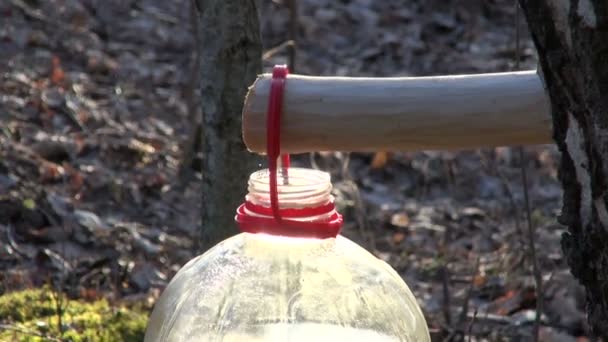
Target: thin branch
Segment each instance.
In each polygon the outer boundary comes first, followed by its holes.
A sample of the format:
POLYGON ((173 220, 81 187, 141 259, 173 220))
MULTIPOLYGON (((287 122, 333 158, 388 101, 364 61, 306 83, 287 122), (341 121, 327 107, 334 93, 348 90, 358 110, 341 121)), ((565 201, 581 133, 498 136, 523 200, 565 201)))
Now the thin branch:
POLYGON ((443 305, 443 313, 446 325, 451 326, 452 324, 452 319, 450 309, 451 306, 450 301, 451 297, 450 288, 450 276, 448 267, 447 256, 447 244, 449 240, 450 242, 449 235, 450 230, 451 229, 447 228, 444 233, 443 240, 441 244, 440 251, 441 265, 442 263, 441 272, 442 283, 443 305))
POLYGON ((527 224, 527 238, 529 246, 529 254, 532 265, 536 288, 536 312, 534 328, 534 341, 539 341, 539 333, 541 320, 541 316, 543 311, 543 285, 542 274, 538 262, 535 244, 535 234, 531 216, 531 210, 530 206, 526 167, 525 164, 525 156, 523 147, 518 147, 521 163, 521 174, 524 190, 524 196, 527 224))
POLYGON ((450 326, 452 325, 452 322, 450 310, 450 296, 451 298, 450 292, 449 275, 449 271, 446 263, 444 263, 441 269, 442 281, 443 305, 443 314, 447 325, 450 326))
POLYGON ((0 225, 0 227, 5 227, 8 243, 8 244, 15 253, 21 257, 31 258, 34 256, 32 255, 28 255, 27 251, 22 251, 14 236, 14 233, 13 228, 10 224, 5 226, 4 225, 0 225))
POLYGON ((67 303, 64 307, 64 299, 63 295, 60 291, 62 289, 57 289, 49 277, 49 284, 51 288, 50 295, 53 300, 55 304, 55 314, 57 318, 57 328, 62 337, 64 332, 63 323, 63 315, 67 306, 67 303))
POLYGON ((73 109, 68 107, 69 106, 64 106, 66 107, 65 109, 67 110, 62 111, 78 128, 80 131, 85 132, 89 132, 88 128, 81 121, 77 116, 77 114, 73 109))
POLYGON ((26 335, 40 337, 46 340, 54 341, 58 342, 62 342, 62 340, 57 338, 52 337, 30 330, 7 324, 0 324, 0 330, 5 330, 12 331, 26 335))
POLYGON ((288 49, 289 67, 290 71, 293 73, 295 72, 296 64, 296 57, 297 39, 298 17, 296 0, 288 0, 287 2, 288 4, 290 17, 289 24, 289 40, 293 43, 290 44, 288 49))
POLYGON ((179 172, 179 178, 182 182, 181 186, 185 186, 187 182, 191 177, 191 168, 197 152, 197 148, 200 144, 202 137, 202 120, 197 99, 197 92, 200 80, 200 73, 201 57, 199 46, 200 42, 199 21, 196 0, 190 0, 190 27, 194 40, 194 54, 191 66, 191 73, 185 91, 185 97, 188 114, 188 121, 193 125, 188 137, 184 145, 182 159, 179 172))
POLYGON ((479 272, 480 258, 479 255, 476 259, 474 270, 466 292, 461 311, 459 318, 459 325, 464 324, 467 318, 469 307, 470 300, 475 286, 475 277, 479 272))
POLYGON ((265 61, 271 58, 275 55, 279 53, 284 49, 295 44, 292 40, 288 40, 284 42, 275 47, 272 48, 263 53, 262 58, 265 61))
POLYGON ((496 164, 495 159, 490 160, 483 152, 481 149, 479 152, 480 157, 480 161, 483 167, 489 172, 493 173, 499 177, 504 192, 506 192, 513 215, 516 230, 522 238, 519 242, 522 246, 526 243, 523 239, 524 234, 518 213, 518 207, 515 198, 515 196, 512 190, 508 179, 496 164))
POLYGON ((520 26, 520 7, 518 1, 516 0, 515 3, 515 70, 520 70, 521 58, 521 46, 520 41, 521 37, 520 26))
POLYGON ((89 39, 94 39, 92 34, 78 27, 50 17, 46 16, 41 10, 35 9, 28 5, 25 1, 21 0, 10 0, 11 4, 21 10, 24 15, 28 17, 39 21, 46 24, 51 25, 55 29, 69 33, 77 34, 85 37, 89 39))
POLYGON ((359 232, 365 239, 369 250, 374 251, 376 250, 376 243, 374 235, 372 231, 368 229, 369 225, 369 222, 367 218, 365 205, 358 186, 350 173, 349 167, 351 155, 347 151, 342 160, 342 168, 341 170, 343 181, 349 185, 351 189, 351 194, 353 197, 355 212, 355 216, 359 230, 359 232))
MULTIPOLYGON (((532 265, 536 288, 536 313, 534 325, 534 342, 539 341, 539 336, 542 312, 543 312, 543 283, 541 270, 540 270, 536 253, 534 228, 532 222, 526 166, 526 160, 524 152, 524 148, 522 146, 518 147, 521 166, 521 176, 523 184, 525 206, 527 225, 527 235, 529 247, 529 254, 532 265)), ((520 29, 520 7, 518 1, 515 1, 515 68, 519 70, 521 61, 520 42, 521 38, 520 29)))
POLYGON ((471 342, 472 336, 472 332, 473 326, 477 317, 477 312, 478 314, 477 307, 474 311, 467 329, 467 336, 468 334, 467 341, 470 342, 471 342))

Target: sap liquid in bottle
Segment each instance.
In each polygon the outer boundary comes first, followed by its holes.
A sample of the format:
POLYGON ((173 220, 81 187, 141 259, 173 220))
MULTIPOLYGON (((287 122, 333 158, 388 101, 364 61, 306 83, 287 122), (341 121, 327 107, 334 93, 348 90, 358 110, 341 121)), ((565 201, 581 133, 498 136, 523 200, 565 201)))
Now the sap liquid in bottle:
POLYGON ((386 263, 378 259, 357 244, 338 234, 342 217, 335 211, 329 174, 317 170, 289 168, 289 183, 284 186, 280 180, 284 175, 279 171, 277 190, 280 215, 287 223, 283 224, 273 216, 269 187, 269 174, 266 169, 251 174, 245 204, 239 208, 237 219, 243 233, 227 239, 189 262, 176 274, 156 304, 148 324, 145 338, 146 342, 209 341, 236 342, 259 341, 379 341, 431 341, 424 317, 411 291, 399 275, 386 263))

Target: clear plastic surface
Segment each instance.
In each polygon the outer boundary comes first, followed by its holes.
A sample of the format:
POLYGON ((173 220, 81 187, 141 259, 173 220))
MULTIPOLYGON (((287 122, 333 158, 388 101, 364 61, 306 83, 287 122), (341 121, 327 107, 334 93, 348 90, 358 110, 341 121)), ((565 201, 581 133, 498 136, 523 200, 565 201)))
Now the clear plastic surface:
POLYGON ((413 295, 401 277, 387 264, 346 238, 324 239, 289 238, 259 234, 242 233, 220 243, 206 253, 190 261, 174 277, 157 303, 151 316, 145 338, 145 342, 198 341, 378 341, 430 341, 429 333, 422 313, 413 295))

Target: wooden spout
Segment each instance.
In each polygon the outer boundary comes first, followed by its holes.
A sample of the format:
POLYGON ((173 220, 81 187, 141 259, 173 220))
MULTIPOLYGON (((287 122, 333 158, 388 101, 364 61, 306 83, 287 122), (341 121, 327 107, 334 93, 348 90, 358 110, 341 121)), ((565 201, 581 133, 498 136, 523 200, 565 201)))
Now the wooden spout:
MULTIPOLYGON (((534 71, 452 76, 385 78, 314 77, 298 75, 288 75, 282 112, 281 139, 282 153, 298 153, 316 151, 377 151, 448 150, 510 145, 542 144, 551 142, 550 103, 539 77, 534 71)), ((246 98, 243 113, 243 135, 245 143, 252 152, 264 153, 266 149, 266 116, 271 78, 271 74, 262 74, 252 85, 246 98)))

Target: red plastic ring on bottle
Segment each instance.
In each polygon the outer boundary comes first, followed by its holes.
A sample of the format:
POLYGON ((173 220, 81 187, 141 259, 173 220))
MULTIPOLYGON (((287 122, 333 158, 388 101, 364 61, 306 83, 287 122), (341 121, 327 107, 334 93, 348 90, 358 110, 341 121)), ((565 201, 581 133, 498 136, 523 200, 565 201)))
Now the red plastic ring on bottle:
MULTIPOLYGON (((277 165, 280 154, 280 138, 281 116, 284 90, 289 71, 285 65, 276 65, 273 70, 270 91, 267 118, 267 151, 269 175, 270 199, 270 208, 257 205, 248 201, 239 207, 235 218, 242 232, 259 233, 295 237, 328 238, 336 237, 339 233, 343 223, 342 215, 335 211, 335 206, 333 200, 323 205, 313 207, 280 209, 279 205, 277 183, 277 165), (320 216, 327 215, 322 219, 305 220, 307 217, 320 216)), ((289 155, 284 153, 281 157, 281 165, 284 177, 288 180, 288 169, 290 165, 289 155)))

